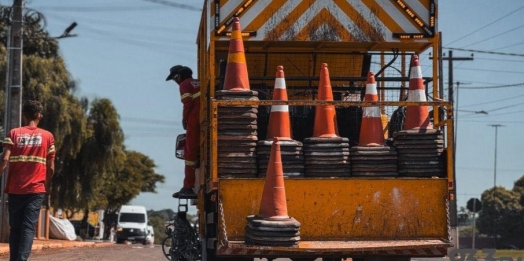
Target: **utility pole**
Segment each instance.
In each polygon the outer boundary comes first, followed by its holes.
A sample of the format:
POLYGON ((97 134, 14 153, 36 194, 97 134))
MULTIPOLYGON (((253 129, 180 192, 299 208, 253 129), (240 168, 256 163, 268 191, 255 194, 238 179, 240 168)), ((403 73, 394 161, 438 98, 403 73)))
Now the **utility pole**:
MULTIPOLYGON (((496 192, 496 186, 497 166, 497 153, 498 133, 498 128, 500 127, 504 127, 504 125, 498 124, 490 124, 492 125, 487 125, 495 128, 495 136, 494 165, 494 185, 493 190, 495 194, 496 192)), ((497 215, 494 215, 493 225, 494 241, 494 247, 496 250, 498 237, 497 234, 497 215)))
MULTIPOLYGON (((457 200, 456 195, 457 195, 456 172, 456 165, 455 161, 456 157, 455 155, 456 153, 455 126, 451 125, 453 137, 453 175, 453 187, 451 191, 450 210, 450 216, 451 238, 455 248, 459 247, 458 235, 457 204, 457 200)), ((448 60, 448 99, 454 109, 453 76, 453 61, 460 61, 473 60, 473 57, 453 57, 453 52, 450 50, 448 53, 448 57, 443 57, 442 60, 448 60)))
MULTIPOLYGON (((16 128, 21 126, 21 114, 22 92, 22 61, 23 39, 23 14, 24 0, 14 0, 12 11, 12 18, 9 25, 9 33, 7 45, 7 58, 6 81, 6 88, 5 93, 6 97, 5 104, 4 130, 7 134, 11 129, 16 128)), ((0 187, 1 195, 0 232, 0 242, 8 242, 9 234, 9 229, 7 205, 7 195, 3 192, 7 178, 7 172, 2 175, 1 189, 0 187)))
POLYGON ((497 153, 498 129, 499 127, 503 127, 506 125, 496 124, 492 124, 487 126, 495 127, 495 138, 494 163, 494 188, 496 188, 497 166, 497 153))

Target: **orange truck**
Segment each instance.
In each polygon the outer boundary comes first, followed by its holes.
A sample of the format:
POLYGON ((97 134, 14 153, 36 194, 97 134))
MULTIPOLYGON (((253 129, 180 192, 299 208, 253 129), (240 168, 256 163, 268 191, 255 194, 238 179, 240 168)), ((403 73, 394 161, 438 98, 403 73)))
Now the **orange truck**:
POLYGON ((453 162, 453 118, 452 105, 443 99, 440 34, 437 30, 438 0, 205 0, 203 7, 198 38, 198 76, 201 82, 201 142, 197 204, 202 260, 251 260, 255 258, 290 258, 294 260, 340 260, 346 258, 357 260, 408 260, 412 257, 443 257, 452 246, 456 207, 453 162), (290 151, 281 146, 287 213, 300 223, 299 238, 291 245, 254 243, 247 240, 246 231, 250 225, 248 217, 259 215, 267 170, 272 163, 267 161, 273 137, 267 137, 272 108, 276 106, 287 106, 289 114, 291 138, 296 146, 290 151), (378 108, 384 144, 398 158, 378 157, 362 168, 367 161, 359 151, 363 113, 369 107, 378 108), (315 115, 319 106, 335 108, 335 131, 343 149, 334 148, 326 154, 308 153, 314 133, 315 115), (435 144, 432 157, 424 155, 430 144, 423 143, 402 154, 405 143, 401 139, 409 108, 427 109, 430 134, 435 144), (241 94, 227 97, 229 77, 245 77, 240 73, 227 71, 240 67, 233 62, 240 62, 247 70, 248 86, 241 94), (277 66, 283 66, 288 100, 274 100, 277 66), (323 70, 328 66, 332 100, 319 99, 323 70), (369 71, 375 73, 377 101, 365 100, 369 71), (417 95, 412 93, 411 86, 415 77, 423 84, 417 95), (329 164, 330 157, 343 159, 344 167, 329 164), (234 40, 243 43, 234 54, 230 47, 234 40), (413 58, 418 54, 420 66, 414 71, 413 58), (289 153, 293 154, 293 168, 287 162, 289 153), (240 33, 233 30, 236 22, 240 23, 240 33), (238 98, 246 93, 253 95, 245 99, 238 98), (393 168, 381 173, 386 165, 393 168))

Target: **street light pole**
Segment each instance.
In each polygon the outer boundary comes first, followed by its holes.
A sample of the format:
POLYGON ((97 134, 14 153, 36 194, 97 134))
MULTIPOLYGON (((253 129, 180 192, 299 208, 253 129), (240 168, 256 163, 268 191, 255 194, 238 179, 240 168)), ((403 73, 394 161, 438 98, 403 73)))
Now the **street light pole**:
POLYGON ((494 156, 494 188, 496 188, 497 167, 497 152, 498 134, 498 127, 504 127, 504 125, 498 124, 492 124, 487 126, 495 127, 495 139, 494 156))
MULTIPOLYGON (((495 128, 495 139, 494 158, 494 182, 493 193, 496 193, 496 185, 497 167, 497 153, 498 133, 498 128, 500 127, 504 127, 504 125, 498 124, 490 124, 492 125, 487 125, 495 128)), ((494 243, 495 250, 497 247, 497 237, 498 239, 497 232, 497 221, 496 219, 497 215, 495 212, 493 223, 494 243)))

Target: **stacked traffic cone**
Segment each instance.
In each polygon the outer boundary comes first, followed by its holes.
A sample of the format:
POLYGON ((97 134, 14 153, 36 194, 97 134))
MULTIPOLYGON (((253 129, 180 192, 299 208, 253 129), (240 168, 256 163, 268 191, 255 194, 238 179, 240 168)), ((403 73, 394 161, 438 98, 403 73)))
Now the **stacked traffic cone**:
MULTIPOLYGON (((256 145, 258 140, 257 125, 257 121, 258 105, 250 106, 236 106, 218 107, 218 175, 221 177, 256 177, 257 173, 256 154, 256 145)), ((220 90, 216 92, 216 100, 258 100, 258 92, 250 90, 245 56, 241 33, 241 29, 238 16, 234 20, 229 49, 228 62, 226 68, 224 83, 224 90, 220 90)))
MULTIPOLYGON (((338 137, 336 127, 337 126, 335 108, 333 105, 316 105, 313 136, 314 137, 304 138, 304 154, 306 170, 304 176, 311 177, 342 177, 350 175, 349 154, 349 139, 344 137, 338 137)), ((333 101, 333 94, 328 71, 327 64, 323 63, 321 66, 317 100, 324 101, 333 101)))
MULTIPOLYGON (((385 145, 380 108, 377 106, 363 107, 362 120, 359 141, 359 146, 354 146, 350 148, 352 176, 394 176, 398 175, 397 168, 397 154, 395 148, 385 145)), ((366 91, 364 101, 378 101, 377 87, 373 71, 368 73, 367 78, 366 91)))
POLYGON ((233 23, 228 57, 225 76, 224 85, 224 90, 231 90, 235 91, 250 90, 247 68, 241 29, 239 19, 240 18, 236 17, 233 19, 233 23))
POLYGON ((403 130, 393 134, 394 142, 398 152, 398 171, 400 176, 411 177, 445 177, 445 163, 444 142, 442 133, 440 130, 430 129, 416 129, 412 130, 403 130))
MULTIPOLYGON (((442 156, 444 149, 444 142, 442 132, 431 127, 429 119, 429 114, 427 106, 407 106, 404 129, 393 134, 394 145, 396 146, 398 154, 398 171, 400 176, 417 177, 445 177, 445 162, 442 156)), ((425 92, 419 60, 417 56, 413 55, 411 61, 411 66, 409 88, 408 101, 417 102, 426 102, 425 92)))
MULTIPOLYGON (((411 65, 409 87, 408 97, 407 102, 427 102, 426 98, 425 89, 422 77, 422 73, 418 57, 417 55, 413 55, 411 59, 411 65)), ((427 106, 407 106, 405 124, 403 129, 407 130, 414 129, 426 129, 430 128, 429 114, 427 106)))
MULTIPOLYGON (((261 177, 265 176, 269 160, 273 138, 278 136, 281 141, 280 144, 283 164, 284 163, 284 176, 300 177, 304 175, 304 158, 302 150, 303 145, 302 143, 291 138, 290 118, 288 105, 272 105, 269 121, 267 140, 259 141, 257 145, 257 151, 259 167, 259 176, 261 177)), ((288 100, 285 80, 283 66, 278 66, 276 74, 273 96, 273 100, 282 101, 286 101, 288 100)))
MULTIPOLYGON (((383 133, 383 129, 380 110, 379 106, 372 106, 363 108, 361 128, 360 132, 359 141, 359 146, 381 146, 385 144, 385 141, 383 133)), ((377 86, 373 72, 368 72, 366 88, 364 100, 365 101, 375 102, 378 101, 377 86)))
MULTIPOLYGON (((315 113, 314 127, 313 136, 316 137, 331 138, 338 137, 336 127, 336 118, 335 107, 332 105, 317 105, 315 113)), ((326 62, 321 65, 320 78, 317 97, 317 100, 328 101, 333 101, 333 94, 329 76, 329 73, 326 62)))
MULTIPOLYGON (((282 139, 291 139, 290 117, 289 112, 289 105, 271 105, 271 112, 269 120, 269 125, 267 137, 268 139, 272 139, 275 137, 279 137, 282 139)), ((288 99, 285 79, 284 75, 283 66, 278 66, 277 69, 274 88, 273 95, 273 100, 287 101, 288 99)))
POLYGON ((299 230, 301 225, 297 220, 288 215, 285 189, 280 147, 280 139, 276 136, 273 141, 268 168, 266 175, 259 213, 258 215, 252 215, 247 217, 248 224, 245 228, 245 240, 247 244, 279 246, 296 246, 300 238, 300 234, 299 230))

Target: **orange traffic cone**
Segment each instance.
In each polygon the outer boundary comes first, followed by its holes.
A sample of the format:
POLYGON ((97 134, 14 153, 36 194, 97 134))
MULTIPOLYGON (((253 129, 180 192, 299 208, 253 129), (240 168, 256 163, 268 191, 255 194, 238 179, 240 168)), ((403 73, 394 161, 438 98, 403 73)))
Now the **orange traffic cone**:
POLYGON ((250 90, 246 61, 244 50, 243 40, 242 39, 241 28, 238 17, 235 17, 233 23, 233 29, 231 35, 228 58, 224 82, 224 90, 241 91, 246 90, 250 90))
MULTIPOLYGON (((362 120, 359 139, 359 145, 364 146, 381 146, 385 144, 380 108, 377 106, 373 106, 371 107, 364 107, 363 109, 362 120)), ((366 91, 364 101, 378 101, 377 86, 373 72, 368 72, 367 78, 366 91)))
MULTIPOLYGON (((408 97, 407 101, 416 102, 425 102, 426 100, 425 89, 422 77, 421 66, 420 68, 419 60, 417 55, 413 55, 411 59, 411 67, 410 76, 408 97)), ((430 128, 429 115, 427 106, 407 106, 406 111, 406 117, 405 121, 404 130, 415 129, 425 129, 430 128)))
MULTIPOLYGON (((272 139, 275 137, 279 137, 282 139, 291 139, 290 117, 289 112, 289 105, 271 105, 271 111, 269 121, 268 132, 267 139, 272 139)), ((278 66, 277 69, 274 88, 273 96, 273 100, 287 101, 288 99, 285 80, 284 75, 283 66, 278 66)))
POLYGON ((275 137, 273 140, 265 181, 258 217, 265 218, 289 218, 287 210, 287 206, 283 172, 280 148, 279 137, 275 137))
MULTIPOLYGON (((334 105, 317 105, 315 115, 313 137, 338 137, 336 129, 336 113, 334 105)), ((320 78, 318 90, 317 100, 333 101, 333 95, 332 88, 330 83, 329 72, 327 67, 327 63, 322 63, 320 73, 320 78)))

